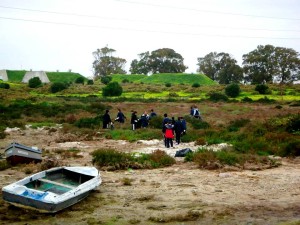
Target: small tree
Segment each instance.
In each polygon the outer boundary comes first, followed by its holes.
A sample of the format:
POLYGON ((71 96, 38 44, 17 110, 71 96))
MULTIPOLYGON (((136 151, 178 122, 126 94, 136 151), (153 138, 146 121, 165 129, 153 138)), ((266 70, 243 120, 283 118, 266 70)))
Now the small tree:
POLYGON ((239 95, 241 91, 241 90, 238 84, 233 83, 228 85, 227 85, 225 89, 225 92, 227 96, 234 98, 238 96, 239 96, 239 95))
POLYGON ((110 83, 105 87, 102 90, 102 94, 104 97, 111 96, 121 96, 123 91, 122 87, 120 86, 118 82, 114 82, 110 83))
POLYGON ((7 89, 11 88, 9 87, 11 86, 7 83, 0 83, 0 88, 7 89))
POLYGON ((84 78, 82 77, 78 77, 77 79, 76 77, 75 83, 80 84, 84 84, 84 78))
POLYGON ((91 79, 90 78, 87 82, 87 85, 93 85, 94 83, 95 82, 91 79))
POLYGON ((260 93, 261 94, 266 94, 268 91, 269 87, 267 85, 263 84, 258 84, 257 86, 256 84, 255 91, 256 91, 260 93))
POLYGON ((106 85, 110 82, 111 82, 112 78, 111 76, 102 76, 101 78, 101 82, 106 85))
POLYGON ((31 88, 36 88, 41 86, 42 84, 42 82, 39 77, 34 77, 30 79, 28 83, 28 86, 31 88))
POLYGON ((56 82, 52 84, 50 88, 51 93, 55 93, 63 90, 67 88, 67 84, 59 82, 56 82))

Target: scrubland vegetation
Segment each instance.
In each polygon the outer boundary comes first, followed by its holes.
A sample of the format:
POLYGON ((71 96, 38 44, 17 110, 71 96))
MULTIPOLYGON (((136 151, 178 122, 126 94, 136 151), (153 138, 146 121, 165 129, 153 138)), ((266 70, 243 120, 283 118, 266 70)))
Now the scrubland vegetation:
MULTIPOLYGON (((0 94, 1 103, 0 108, 0 138, 5 138, 4 128, 9 127, 24 127, 30 123, 32 127, 49 126, 59 123, 63 125, 62 132, 71 133, 91 139, 96 135, 109 139, 118 139, 130 141, 157 139, 162 139, 161 128, 162 115, 166 113, 175 117, 183 115, 188 124, 188 133, 181 138, 183 142, 195 142, 199 147, 199 151, 187 157, 186 161, 194 161, 202 168, 217 168, 227 165, 234 165, 242 168, 244 164, 250 161, 263 162, 273 165, 266 156, 271 155, 286 157, 300 156, 300 143, 299 139, 300 131, 300 85, 270 85, 266 87, 251 85, 235 85, 233 89, 228 86, 214 84, 206 85, 193 85, 192 81, 199 75, 185 75, 188 80, 180 80, 185 76, 178 75, 158 74, 171 84, 167 85, 154 79, 146 81, 149 77, 142 75, 114 75, 112 81, 116 82, 122 80, 119 84, 123 91, 119 97, 102 97, 102 90, 107 86, 97 81, 93 84, 88 85, 86 81, 70 83, 62 90, 55 92, 51 91, 53 83, 31 88, 24 84, 7 82, 11 88, 2 88, 0 94), (159 115, 150 124, 147 129, 138 130, 134 132, 130 130, 130 110, 136 110, 140 114, 153 108, 159 115), (102 115, 106 109, 110 109, 112 119, 116 114, 117 108, 122 108, 127 118, 126 123, 120 128, 117 123, 115 130, 102 130, 102 115), (220 153, 214 153, 206 150, 204 146, 222 143, 229 143, 232 147, 220 153), (196 120, 188 116, 190 105, 198 105, 202 114, 203 120, 196 120), (142 81, 136 77, 143 77, 142 81), (179 82, 176 77, 180 77, 179 82)), ((95 163, 102 164, 96 156, 105 154, 100 151, 95 156, 95 163)), ((126 167, 130 167, 138 162, 132 160, 126 167)), ((121 162, 119 168, 126 168, 121 162)), ((152 161, 150 161, 151 166, 155 167, 152 161)), ((112 157, 116 154, 111 151, 112 157)))

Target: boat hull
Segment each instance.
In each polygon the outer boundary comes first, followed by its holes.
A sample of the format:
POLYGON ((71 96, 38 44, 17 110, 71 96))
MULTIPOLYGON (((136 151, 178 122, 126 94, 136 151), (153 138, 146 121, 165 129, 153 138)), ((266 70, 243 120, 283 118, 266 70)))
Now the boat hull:
POLYGON ((83 193, 79 195, 69 199, 63 202, 57 203, 50 203, 37 200, 29 198, 23 198, 17 195, 13 194, 4 191, 2 192, 3 198, 3 200, 7 201, 9 203, 18 207, 31 209, 34 210, 44 213, 55 213, 73 205, 77 203, 88 196, 91 191, 83 193))
POLYGON ((42 151, 41 150, 32 148, 13 142, 6 148, 5 153, 6 159, 11 165, 15 165, 23 163, 30 163, 32 162, 37 163, 42 161, 42 157, 41 155, 42 151))

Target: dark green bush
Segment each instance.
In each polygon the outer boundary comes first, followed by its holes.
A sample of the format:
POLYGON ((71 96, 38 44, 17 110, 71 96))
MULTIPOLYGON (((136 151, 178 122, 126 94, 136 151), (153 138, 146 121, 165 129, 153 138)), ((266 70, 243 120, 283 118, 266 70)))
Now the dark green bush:
POLYGON ((300 114, 296 114, 298 115, 294 115, 288 122, 286 130, 290 133, 293 133, 300 132, 300 114))
POLYGON ((108 84, 112 81, 112 77, 110 76, 102 76, 100 80, 103 84, 107 85, 108 84))
POLYGON ((264 98, 261 98, 257 100, 257 102, 262 103, 273 103, 277 101, 273 99, 269 99, 269 98, 265 96, 264 98))
POLYGON ((11 86, 7 83, 0 83, 0 88, 5 89, 9 89, 10 87, 11 86))
POLYGON ((234 83, 227 85, 225 89, 225 92, 227 96, 234 98, 238 97, 241 91, 240 86, 238 84, 234 83))
POLYGON ((104 97, 111 96, 121 96, 123 91, 122 87, 120 86, 118 82, 114 82, 110 83, 105 87, 102 90, 102 94, 104 97))
POLYGON ((248 97, 244 97, 242 100, 242 102, 253 102, 253 99, 252 99, 248 97))
POLYGON ((267 94, 267 90, 270 88, 266 85, 264 84, 258 84, 257 86, 256 84, 255 91, 256 91, 260 94, 267 94))
POLYGON ((90 78, 87 82, 87 85, 93 85, 94 83, 95 82, 91 79, 90 78))
POLYGON ((173 85, 170 83, 165 83, 166 88, 167 87, 171 87, 173 85))
POLYGON ((129 83, 129 80, 128 79, 124 79, 123 78, 122 83, 129 83))
POLYGON ((41 86, 42 84, 42 82, 39 77, 35 77, 31 78, 28 82, 28 86, 31 88, 36 88, 41 86))
POLYGON ((293 157, 300 156, 300 140, 291 140, 279 154, 281 155, 279 156, 288 157, 293 157))
POLYGON ((228 97, 225 95, 219 92, 211 92, 207 95, 209 95, 209 100, 217 102, 218 101, 226 101, 224 102, 228 101, 228 97))
POLYGON ((194 88, 200 87, 200 84, 198 83, 193 83, 192 86, 194 88))
POLYGON ((100 117, 96 117, 94 118, 82 118, 78 120, 74 123, 74 125, 80 128, 97 128, 99 127, 101 122, 101 118, 100 117))
POLYGON ((82 77, 78 77, 77 79, 76 77, 75 83, 78 84, 84 84, 84 78, 82 77))
POLYGON ((156 117, 152 117, 149 123, 149 127, 152 128, 158 129, 162 129, 162 125, 163 117, 159 116, 154 116, 156 117))
POLYGON ((58 82, 53 83, 50 87, 51 94, 52 93, 56 93, 65 89, 69 86, 68 85, 64 83, 58 82))

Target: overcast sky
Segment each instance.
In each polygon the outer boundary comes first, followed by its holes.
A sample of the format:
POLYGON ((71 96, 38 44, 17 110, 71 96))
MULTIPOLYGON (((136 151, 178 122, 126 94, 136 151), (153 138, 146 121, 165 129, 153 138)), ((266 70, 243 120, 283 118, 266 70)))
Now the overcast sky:
POLYGON ((202 57, 211 52, 225 52, 231 54, 241 66, 242 60, 242 55, 256 49, 258 45, 270 44, 279 47, 292 48, 300 53, 300 0, 140 0, 0 0, 0 69, 19 70, 69 71, 77 72, 87 77, 92 77, 93 52, 99 48, 108 47, 116 50, 114 56, 123 58, 128 61, 125 69, 129 72, 130 63, 134 59, 138 59, 138 54, 163 48, 171 48, 183 56, 185 65, 189 67, 186 71, 195 73, 197 69, 197 58, 202 57))

